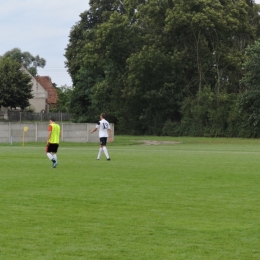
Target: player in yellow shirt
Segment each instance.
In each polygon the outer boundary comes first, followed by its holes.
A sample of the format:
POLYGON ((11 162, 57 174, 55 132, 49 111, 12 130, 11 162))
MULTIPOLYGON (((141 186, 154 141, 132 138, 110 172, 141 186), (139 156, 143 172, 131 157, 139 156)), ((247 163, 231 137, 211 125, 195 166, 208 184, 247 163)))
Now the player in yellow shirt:
POLYGON ((52 168, 56 168, 57 164, 58 164, 57 157, 57 153, 59 145, 61 133, 60 131, 60 127, 59 125, 55 123, 55 119, 53 118, 50 119, 50 124, 48 128, 48 133, 46 150, 47 156, 52 162, 53 163, 52 168))

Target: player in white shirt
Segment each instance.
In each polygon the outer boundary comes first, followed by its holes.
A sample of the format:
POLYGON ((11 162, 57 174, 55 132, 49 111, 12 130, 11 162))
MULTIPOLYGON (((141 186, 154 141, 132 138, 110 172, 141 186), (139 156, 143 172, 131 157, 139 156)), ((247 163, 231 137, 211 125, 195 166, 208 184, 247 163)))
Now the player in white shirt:
POLYGON ((107 138, 109 137, 111 143, 113 141, 112 136, 112 131, 111 131, 109 122, 106 120, 105 119, 105 114, 103 113, 102 112, 100 116, 100 120, 97 124, 95 128, 90 132, 92 133, 98 130, 99 129, 100 147, 99 152, 97 158, 97 160, 99 160, 103 150, 107 159, 107 160, 111 160, 109 156, 108 151, 106 147, 107 138))

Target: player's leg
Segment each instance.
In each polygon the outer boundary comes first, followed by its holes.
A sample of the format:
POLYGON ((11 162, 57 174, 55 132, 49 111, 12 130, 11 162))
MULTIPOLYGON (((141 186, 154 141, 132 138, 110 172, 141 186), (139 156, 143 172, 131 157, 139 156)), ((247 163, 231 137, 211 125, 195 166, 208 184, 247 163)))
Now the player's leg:
POLYGON ((52 167, 54 168, 56 167, 55 163, 56 165, 56 161, 53 155, 53 154, 55 151, 55 149, 54 144, 48 144, 46 148, 46 152, 47 156, 52 162, 53 163, 52 167))
POLYGON ((107 146, 103 146, 103 150, 106 156, 107 160, 111 160, 110 159, 107 148, 105 147, 107 146))
POLYGON ((99 160, 103 151, 103 147, 101 146, 100 146, 97 158, 97 160, 99 160))
POLYGON ((58 163, 57 154, 59 146, 59 144, 54 144, 53 150, 52 155, 53 153, 53 157, 55 160, 57 165, 58 163))
POLYGON ((46 154, 49 159, 49 160, 53 161, 54 159, 52 152, 52 144, 48 144, 46 147, 46 154))
POLYGON ((52 154, 54 159, 53 164, 53 166, 51 167, 55 168, 56 168, 56 167, 58 163, 57 157, 57 153, 59 145, 60 144, 53 144, 52 154))
POLYGON ((107 138, 103 138, 102 142, 103 150, 108 161, 109 159, 110 161, 110 159, 107 148, 106 147, 107 138))
POLYGON ((101 139, 103 138, 100 138, 100 146, 97 158, 97 160, 99 160, 103 151, 102 140, 101 139))
POLYGON ((58 164, 57 153, 53 153, 53 157, 56 162, 56 166, 58 164))

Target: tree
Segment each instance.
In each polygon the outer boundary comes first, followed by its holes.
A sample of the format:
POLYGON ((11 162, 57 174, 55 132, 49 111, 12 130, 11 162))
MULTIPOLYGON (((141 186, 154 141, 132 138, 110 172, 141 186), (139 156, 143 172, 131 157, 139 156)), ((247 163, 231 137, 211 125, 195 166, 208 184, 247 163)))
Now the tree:
POLYGON ((32 93, 31 95, 32 87, 31 80, 30 76, 24 73, 20 70, 21 64, 15 61, 10 58, 2 58, 0 61, 0 106, 9 107, 14 108, 19 107, 23 109, 30 105, 29 103, 29 99, 33 98, 32 93))
POLYGON ((56 87, 55 86, 58 96, 58 101, 57 105, 56 110, 62 112, 69 112, 70 108, 70 103, 72 92, 72 88, 65 85, 66 86, 56 87))
POLYGON ((173 47, 177 48, 178 51, 186 54, 184 66, 188 66, 187 78, 189 79, 189 83, 185 88, 195 96, 198 91, 202 91, 204 86, 209 86, 218 93, 225 88, 231 88, 227 91, 239 91, 233 87, 237 86, 242 76, 241 69, 245 47, 252 42, 255 36, 255 26, 250 24, 251 18, 248 13, 250 8, 243 0, 233 1, 201 0, 188 1, 180 0, 174 6, 174 8, 168 10, 166 20, 166 31, 174 44, 173 47))
POLYGON ((69 107, 70 111, 73 115, 74 120, 78 122, 90 122, 96 119, 97 116, 103 108, 102 106, 99 106, 98 102, 93 102, 92 99, 92 88, 96 81, 93 77, 93 74, 83 67, 82 67, 80 71, 77 73, 77 83, 72 92, 71 95, 69 107))
POLYGON ((71 76, 74 86, 76 86, 78 75, 77 77, 77 73, 81 73, 80 71, 82 67, 85 52, 84 47, 88 42, 93 42, 95 32, 95 28, 109 20, 109 17, 115 12, 125 13, 122 5, 122 1, 118 0, 89 0, 90 9, 80 14, 80 21, 75 24, 70 31, 69 42, 66 49, 65 56, 68 59, 65 63, 71 76))
MULTIPOLYGON (((81 19, 76 25, 72 27, 68 47, 67 45, 65 56, 67 59, 66 65, 73 81, 73 92, 71 98, 71 112, 73 113, 75 121, 82 121, 91 120, 91 114, 95 113, 99 114, 100 113, 99 109, 102 109, 102 105, 98 98, 92 99, 98 91, 94 91, 93 88, 96 84, 99 86, 100 81, 104 80, 106 70, 110 76, 109 69, 112 67, 111 62, 107 62, 108 58, 103 62, 101 64, 98 55, 93 55, 94 53, 98 53, 102 56, 107 50, 103 48, 104 42, 100 41, 100 37, 103 38, 102 34, 106 28, 100 30, 96 29, 106 22, 114 12, 124 13, 124 9, 122 7, 122 1, 116 0, 90 0, 90 9, 80 15, 81 19)), ((112 45, 109 51, 114 51, 113 46, 112 45)), ((112 36, 110 33, 110 41, 113 42, 112 36)), ((103 92, 103 96, 107 95, 103 92)), ((117 54, 118 58, 121 56, 117 54)), ((107 101, 106 104, 110 104, 107 101)))
POLYGON ((247 57, 243 65, 244 71, 244 75, 241 81, 241 84, 245 90, 259 90, 260 92, 260 40, 256 40, 254 44, 248 46, 246 50, 246 57, 247 57))
MULTIPOLYGON (((75 116, 76 120, 86 120, 91 118, 90 114, 102 109, 115 117, 117 122, 117 129, 124 133, 149 134, 161 134, 165 122, 180 124, 183 117, 196 114, 189 114, 184 105, 191 101, 192 105, 197 104, 199 109, 204 107, 200 100, 205 100, 214 96, 214 102, 205 102, 210 108, 211 125, 213 129, 220 122, 223 130, 216 130, 220 136, 228 128, 226 122, 222 122, 223 103, 233 114, 235 101, 238 93, 243 91, 238 82, 243 75, 242 64, 245 58, 245 47, 253 42, 259 30, 259 10, 252 0, 195 0, 191 1, 173 0, 90 0, 90 9, 81 15, 81 20, 72 30, 70 36, 70 42, 66 50, 67 66, 73 80, 74 86, 72 91, 71 110, 75 116), (221 110, 217 117, 212 116, 216 109, 221 110)), ((196 118, 188 118, 196 124, 196 118)), ((227 114, 224 120, 230 120, 227 114)))
POLYGON ((242 88, 245 90, 240 96, 238 102, 238 106, 239 112, 243 120, 243 125, 245 128, 248 127, 252 129, 251 136, 255 137, 259 137, 260 129, 260 39, 252 45, 247 47, 246 52, 247 58, 244 64, 244 75, 241 81, 242 88))
POLYGON ((43 68, 46 64, 46 60, 42 58, 39 57, 39 55, 34 56, 28 52, 22 52, 19 48, 15 48, 11 50, 6 52, 2 57, 8 57, 20 63, 29 71, 31 75, 36 76, 37 74, 37 68, 39 67, 43 68))

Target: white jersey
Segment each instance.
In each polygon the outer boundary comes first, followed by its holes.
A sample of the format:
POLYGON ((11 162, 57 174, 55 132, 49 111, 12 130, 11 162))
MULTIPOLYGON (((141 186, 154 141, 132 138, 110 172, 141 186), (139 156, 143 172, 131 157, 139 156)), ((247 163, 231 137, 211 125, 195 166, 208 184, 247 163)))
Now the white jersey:
POLYGON ((110 129, 110 125, 109 122, 104 119, 101 120, 101 122, 100 120, 96 126, 97 129, 98 127, 99 131, 99 138, 106 137, 108 137, 108 129, 110 129))

